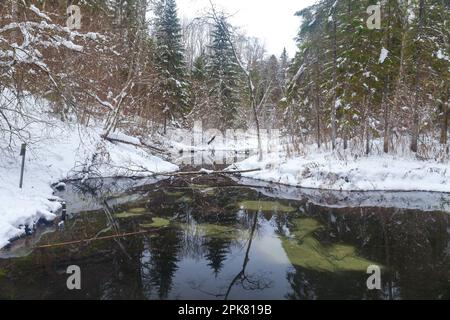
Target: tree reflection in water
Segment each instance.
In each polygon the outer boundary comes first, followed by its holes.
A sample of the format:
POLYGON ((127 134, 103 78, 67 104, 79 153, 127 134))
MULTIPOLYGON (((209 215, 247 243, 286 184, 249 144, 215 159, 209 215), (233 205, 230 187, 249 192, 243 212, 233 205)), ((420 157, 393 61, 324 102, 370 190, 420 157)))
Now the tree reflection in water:
POLYGON ((232 290, 234 286, 238 284, 241 285, 243 289, 248 291, 259 290, 265 290, 271 288, 271 281, 264 279, 259 276, 252 275, 248 275, 246 272, 247 266, 250 260, 250 254, 252 245, 254 238, 257 225, 258 221, 258 217, 259 213, 253 213, 253 222, 244 259, 242 269, 231 282, 226 293, 224 297, 227 301, 229 298, 232 290))
POLYGON ((149 234, 43 250, 28 249, 32 254, 6 260, 0 259, 0 298, 132 299, 249 299, 450 299, 450 216, 446 212, 371 207, 363 208, 332 208, 314 204, 304 200, 287 200, 271 194, 270 189, 232 188, 212 188, 205 186, 187 186, 179 189, 162 183, 147 189, 117 195, 119 187, 107 190, 106 195, 98 194, 96 184, 92 190, 84 188, 83 194, 66 194, 72 214, 79 208, 81 213, 68 220, 64 230, 43 235, 37 241, 41 244, 64 242, 114 233, 139 231, 155 218, 171 220, 170 225, 151 229, 149 234), (65 287, 65 268, 71 264, 79 265, 83 273, 83 291, 70 293, 65 287), (371 262, 382 266, 382 291, 368 291, 366 285, 367 275, 362 265, 371 262), (134 208, 143 214, 119 219, 115 215, 134 208), (246 202, 251 207, 260 203, 261 209, 239 210, 239 204, 246 202), (90 202, 83 200, 87 193, 92 195, 90 202))

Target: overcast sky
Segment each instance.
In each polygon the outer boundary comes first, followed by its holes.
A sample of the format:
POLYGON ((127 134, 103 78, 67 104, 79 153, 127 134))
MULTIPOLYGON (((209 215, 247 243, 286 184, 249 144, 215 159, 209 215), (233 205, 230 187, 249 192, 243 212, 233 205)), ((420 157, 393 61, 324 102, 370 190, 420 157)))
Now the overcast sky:
MULTIPOLYGON (((280 55, 285 46, 288 51, 291 58, 295 55, 296 47, 294 39, 300 26, 300 19, 293 14, 298 11, 314 3, 316 0, 213 0, 218 8, 222 8, 228 13, 235 15, 230 22, 234 25, 242 27, 249 36, 254 36, 262 39, 266 46, 267 51, 271 54, 280 55)), ((180 18, 186 17, 191 18, 198 16, 208 8, 210 7, 209 0, 177 0, 180 18)))

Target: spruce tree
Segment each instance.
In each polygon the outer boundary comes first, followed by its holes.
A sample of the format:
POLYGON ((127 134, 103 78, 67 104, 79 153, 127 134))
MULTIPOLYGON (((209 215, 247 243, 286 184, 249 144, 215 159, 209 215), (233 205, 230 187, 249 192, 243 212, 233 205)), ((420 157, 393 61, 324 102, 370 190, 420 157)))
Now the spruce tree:
POLYGON ((188 89, 188 84, 186 81, 186 72, 184 52, 182 41, 181 27, 179 19, 177 15, 177 9, 175 0, 160 0, 156 9, 156 63, 160 78, 160 87, 162 102, 161 102, 166 121, 169 117, 174 121, 188 111, 189 100, 188 89))
POLYGON ((223 130, 232 128, 236 118, 239 101, 239 96, 238 92, 239 86, 239 68, 232 48, 228 38, 230 26, 223 15, 215 24, 212 33, 211 53, 209 59, 208 68, 209 78, 211 79, 210 90, 210 95, 214 104, 215 104, 219 115, 219 121, 218 126, 223 130))
POLYGON ((195 60, 193 66, 190 77, 191 91, 191 96, 190 101, 193 108, 190 115, 195 119, 199 121, 202 120, 207 120, 210 116, 209 107, 208 86, 207 67, 206 69, 207 60, 207 56, 202 52, 195 60))
POLYGON ((325 35, 325 27, 328 21, 328 10, 325 10, 324 3, 320 2, 295 14, 303 19, 297 38, 298 46, 298 51, 292 63, 288 69, 289 76, 286 91, 284 118, 286 130, 291 134, 298 135, 311 133, 315 131, 317 135, 317 143, 320 148, 322 143, 321 128, 329 125, 330 116, 325 114, 325 110, 323 104, 329 101, 329 86, 328 82, 331 77, 330 70, 331 70, 330 63, 328 42, 325 35))

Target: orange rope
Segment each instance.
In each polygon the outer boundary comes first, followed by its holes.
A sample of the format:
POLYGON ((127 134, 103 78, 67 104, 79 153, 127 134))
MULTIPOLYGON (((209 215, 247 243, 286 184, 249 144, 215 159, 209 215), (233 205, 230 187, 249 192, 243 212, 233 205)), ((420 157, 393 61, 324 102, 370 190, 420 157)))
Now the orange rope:
POLYGON ((101 237, 82 240, 68 242, 53 244, 51 244, 35 247, 35 249, 43 249, 59 247, 82 243, 87 242, 97 241, 106 240, 117 238, 126 237, 145 234, 152 232, 150 231, 142 231, 138 232, 128 233, 117 235, 107 236, 101 237))

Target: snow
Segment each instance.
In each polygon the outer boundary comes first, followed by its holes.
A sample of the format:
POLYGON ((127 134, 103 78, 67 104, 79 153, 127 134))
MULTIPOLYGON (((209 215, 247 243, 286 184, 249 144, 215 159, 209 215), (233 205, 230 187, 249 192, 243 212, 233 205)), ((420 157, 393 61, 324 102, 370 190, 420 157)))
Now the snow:
POLYGON ((52 21, 48 16, 40 11, 37 7, 32 4, 30 7, 30 8, 35 14, 44 19, 50 22, 52 21))
POLYGON ((416 19, 416 15, 413 8, 410 5, 407 10, 408 12, 408 22, 410 23, 414 23, 412 22, 416 19))
MULTIPOLYGON (((228 130, 224 133, 216 129, 208 129, 203 127, 201 121, 197 121, 191 129, 168 128, 166 135, 157 135, 156 138, 163 148, 171 154, 171 159, 175 164, 182 165, 211 166, 209 165, 230 165, 247 157, 256 153, 258 149, 258 137, 256 129, 240 130, 242 129, 228 130)), ((275 129, 270 130, 261 130, 261 143, 263 152, 273 152, 280 147, 280 131, 275 129)))
POLYGON ((384 155, 377 155, 346 160, 339 157, 331 152, 322 152, 315 150, 304 156, 289 158, 282 154, 267 154, 262 162, 258 162, 258 157, 254 156, 228 168, 232 170, 241 170, 262 169, 261 171, 246 173, 242 176, 258 180, 305 188, 342 191, 429 191, 450 193, 450 164, 433 161, 421 161, 411 158, 384 155))
POLYGON ((293 79, 292 79, 291 83, 296 84, 297 82, 305 71, 306 69, 306 67, 303 63, 299 68, 293 79))
POLYGON ((209 170, 202 168, 202 169, 198 171, 201 173, 206 174, 208 175, 214 173, 214 172, 213 170, 209 170))
POLYGON ((450 57, 444 54, 440 48, 436 53, 436 57, 439 59, 449 61, 450 63, 450 57))
POLYGON ((337 108, 341 107, 342 104, 341 99, 337 98, 335 102, 335 108, 337 108))
POLYGON ((65 40, 61 39, 60 42, 61 45, 69 49, 74 51, 81 52, 83 51, 83 46, 77 45, 72 42, 73 41, 65 40))
MULTIPOLYGON (((22 108, 34 117, 46 122, 34 122, 26 128, 33 139, 29 144, 27 151, 26 158, 23 189, 19 189, 19 183, 21 159, 19 153, 21 141, 13 140, 12 148, 13 152, 5 152, 7 139, 0 138, 0 248, 8 244, 10 239, 21 236, 25 233, 25 225, 33 226, 40 218, 51 220, 55 218, 55 214, 60 208, 60 204, 53 195, 52 184, 67 178, 78 178, 87 179, 93 177, 124 176, 144 176, 150 173, 173 172, 179 170, 177 166, 149 154, 143 149, 129 145, 109 143, 101 138, 102 130, 100 125, 90 128, 84 128, 63 123, 49 115, 47 103, 29 96, 24 99, 22 108), (97 158, 92 156, 98 154, 97 158)), ((6 103, 5 99, 14 99, 5 90, 0 97, 0 105, 6 103)), ((128 141, 134 141, 134 138, 119 133, 114 135, 128 141)))
MULTIPOLYGON (((203 128, 201 122, 196 122, 192 130, 178 129, 168 129, 167 135, 160 137, 161 142, 176 155, 181 151, 185 152, 196 151, 231 151, 244 152, 250 150, 256 150, 258 146, 257 132, 256 129, 245 130, 227 130, 225 134, 224 134, 218 130, 203 128)), ((267 145, 269 137, 268 133, 264 131, 261 133, 263 144, 267 145)), ((277 134, 274 129, 271 133, 274 138, 277 134)))
POLYGON ((118 132, 114 132, 116 133, 110 133, 108 136, 108 138, 122 141, 128 143, 138 145, 140 145, 140 140, 137 138, 128 136, 128 135, 118 132))
POLYGON ((379 63, 381 64, 385 63, 384 62, 387 58, 389 54, 389 51, 385 48, 383 47, 380 54, 379 63))
POLYGON ((400 192, 378 191, 346 191, 324 190, 299 188, 283 185, 275 185, 271 183, 247 178, 240 178, 239 182, 252 187, 268 197, 273 197, 298 201, 305 201, 320 206, 325 206, 331 208, 365 208, 372 207, 391 208, 413 210, 418 210, 427 212, 440 211, 450 213, 450 193, 426 192, 400 192))

